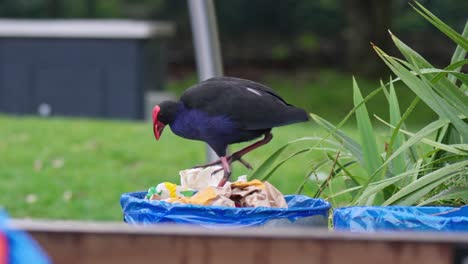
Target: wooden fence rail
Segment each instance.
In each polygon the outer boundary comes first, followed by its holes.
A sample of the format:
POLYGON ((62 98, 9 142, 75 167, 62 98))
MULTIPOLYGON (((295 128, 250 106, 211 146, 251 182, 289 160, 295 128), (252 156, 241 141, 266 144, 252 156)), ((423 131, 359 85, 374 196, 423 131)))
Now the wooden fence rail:
POLYGON ((43 221, 13 220, 13 225, 26 231, 33 236, 55 263, 79 264, 96 263, 110 263, 114 264, 127 263, 160 263, 164 264, 181 263, 198 263, 202 264, 221 263, 249 264, 254 263, 313 263, 333 264, 344 263, 371 264, 402 263, 431 264, 468 263, 468 233, 404 233, 400 232, 384 233, 355 233, 331 231, 322 229, 288 228, 249 228, 221 230, 189 226, 171 225, 160 225, 148 227, 135 226, 119 223, 61 221, 43 221))

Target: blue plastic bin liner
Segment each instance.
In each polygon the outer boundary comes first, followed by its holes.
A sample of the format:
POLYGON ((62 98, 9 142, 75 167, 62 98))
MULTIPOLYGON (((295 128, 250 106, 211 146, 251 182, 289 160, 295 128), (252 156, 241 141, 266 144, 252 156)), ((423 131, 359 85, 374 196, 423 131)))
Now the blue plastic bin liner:
POLYGON ((124 222, 136 224, 176 223, 181 224, 193 224, 206 227, 236 227, 259 226, 282 226, 286 225, 305 226, 327 226, 328 213, 331 206, 329 203, 321 199, 315 199, 301 195, 287 195, 285 198, 289 208, 250 207, 236 208, 221 206, 202 206, 198 205, 170 203, 162 201, 143 199, 147 192, 134 192, 122 194, 120 201, 123 212, 124 222))
POLYGON ((334 222, 334 230, 361 231, 440 231, 457 232, 468 231, 468 206, 460 207, 435 207, 427 206, 423 207, 409 206, 380 206, 358 207, 347 207, 335 209, 333 218, 334 222))
POLYGON ((6 213, 0 209, 0 232, 6 235, 8 246, 8 262, 6 263, 13 264, 50 264, 51 262, 47 255, 43 252, 37 243, 26 233, 22 231, 8 226, 8 217, 6 213))

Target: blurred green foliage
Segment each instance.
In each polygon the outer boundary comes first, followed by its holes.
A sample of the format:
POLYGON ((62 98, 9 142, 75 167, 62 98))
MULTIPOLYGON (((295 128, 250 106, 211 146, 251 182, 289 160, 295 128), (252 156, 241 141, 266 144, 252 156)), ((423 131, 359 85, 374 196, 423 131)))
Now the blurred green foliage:
MULTIPOLYGON (((245 0, 225 1, 215 0, 216 13, 223 50, 223 58, 227 65, 240 64, 251 64, 285 66, 318 66, 342 68, 349 64, 343 54, 353 52, 348 50, 345 39, 351 30, 346 18, 350 10, 343 4, 345 0, 297 0, 279 1, 259 0, 251 1, 245 0)), ((177 30, 177 39, 172 42, 169 58, 180 64, 192 63, 194 58, 191 40, 191 31, 187 0, 0 0, 0 17, 17 18, 124 18, 158 20, 168 20, 175 23, 177 30)), ((393 9, 388 12, 393 22, 391 28, 392 32, 408 38, 409 44, 413 45, 426 55, 430 55, 437 62, 446 62, 448 54, 424 43, 432 42, 436 46, 445 44, 434 38, 435 34, 425 34, 436 30, 412 12, 407 0, 385 0, 393 2, 393 9)), ((421 0, 420 2, 457 31, 462 30, 468 11, 468 0, 421 0)), ((351 70, 355 73, 360 72, 358 65, 351 70)), ((362 48, 370 50, 370 46, 362 48)), ((380 30, 385 32, 386 28, 380 30)))
MULTIPOLYGON (((225 1, 217 0, 215 4, 220 27, 227 34, 241 34, 251 32, 266 32, 293 35, 302 34, 313 31, 317 34, 332 35, 342 30, 345 23, 343 13, 342 0, 321 0, 317 1, 301 0, 275 1, 263 0, 251 1, 247 0, 225 1)), ((78 18, 92 17, 99 18, 116 18, 116 17, 168 19, 176 22, 181 29, 189 31, 187 0, 182 0, 0 0, 0 17, 45 18, 49 17, 78 18)), ((441 18, 457 30, 461 30, 464 24, 468 10, 468 1, 462 0, 422 0, 418 1, 428 8, 434 10, 434 14, 441 18)), ((407 0, 393 0, 394 10, 395 31, 411 32, 425 30, 432 30, 431 26, 412 13, 407 0)))

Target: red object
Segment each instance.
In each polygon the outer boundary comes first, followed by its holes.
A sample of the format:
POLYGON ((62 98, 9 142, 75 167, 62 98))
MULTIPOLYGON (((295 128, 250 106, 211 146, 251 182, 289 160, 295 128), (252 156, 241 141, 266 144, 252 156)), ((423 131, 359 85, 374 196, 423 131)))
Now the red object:
POLYGON ((8 241, 6 236, 4 233, 0 232, 0 264, 7 264, 8 262, 8 241))
POLYGON ((164 128, 165 124, 161 123, 163 122, 158 121, 158 116, 160 111, 160 107, 159 106, 155 106, 153 109, 152 113, 153 125, 153 130, 156 140, 159 140, 161 134, 164 128))

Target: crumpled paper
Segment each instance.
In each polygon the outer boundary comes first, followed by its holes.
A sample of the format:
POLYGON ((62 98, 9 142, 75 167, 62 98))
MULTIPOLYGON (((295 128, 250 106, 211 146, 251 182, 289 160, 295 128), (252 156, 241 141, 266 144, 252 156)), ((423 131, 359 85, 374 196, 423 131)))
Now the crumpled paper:
MULTIPOLYGON (((223 177, 224 173, 222 170, 214 174, 211 173, 222 168, 221 166, 217 165, 216 166, 212 166, 204 168, 194 168, 180 171, 179 173, 182 187, 190 189, 199 190, 203 189, 210 186, 217 187, 219 183, 223 177)), ((246 181, 248 176, 244 175, 238 177, 237 181, 246 181)))
POLYGON ((222 187, 216 187, 223 176, 223 170, 213 175, 211 173, 222 166, 213 166, 205 168, 188 169, 179 172, 181 181, 180 189, 187 190, 195 190, 196 192, 193 196, 183 195, 171 195, 170 198, 151 195, 150 200, 163 200, 167 202, 176 203, 191 204, 207 206, 249 207, 267 207, 288 208, 287 204, 282 193, 267 181, 263 182, 257 180, 247 181, 247 175, 239 176, 236 182, 228 182, 222 187))
POLYGON ((267 207, 288 208, 287 203, 284 198, 283 194, 267 181, 263 182, 257 180, 253 180, 248 182, 234 183, 231 184, 232 193, 231 198, 241 207, 267 207))

